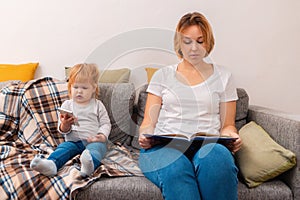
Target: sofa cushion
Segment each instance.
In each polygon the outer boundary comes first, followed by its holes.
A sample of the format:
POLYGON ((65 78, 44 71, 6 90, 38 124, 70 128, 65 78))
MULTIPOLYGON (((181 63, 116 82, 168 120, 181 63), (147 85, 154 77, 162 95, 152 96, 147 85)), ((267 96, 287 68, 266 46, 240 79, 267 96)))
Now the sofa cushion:
POLYGON ((130 127, 132 123, 131 116, 132 116, 135 94, 134 83, 99 83, 100 93, 100 99, 106 107, 109 116, 111 120, 112 128, 109 138, 112 142, 119 142, 122 144, 127 141, 128 138, 131 133, 130 127))
POLYGON ((158 187, 151 183, 147 178, 143 177, 117 177, 115 178, 100 178, 100 180, 96 182, 89 187, 81 191, 77 194, 76 199, 81 200, 92 200, 94 199, 103 200, 111 199, 116 200, 130 200, 134 199, 153 200, 153 199, 158 200, 163 200, 161 193, 158 187))
POLYGON ((249 101, 249 97, 246 91, 242 88, 237 88, 238 99, 236 103, 236 117, 235 124, 236 122, 236 127, 238 130, 243 126, 246 124, 246 120, 248 113, 249 101))
POLYGON ((253 188, 249 189, 244 183, 240 182, 239 181, 238 188, 238 199, 245 200, 293 200, 293 194, 290 188, 283 182, 279 180, 271 180, 273 181, 266 182, 258 187, 253 188))
POLYGON ((294 153, 275 142, 263 128, 252 121, 241 128, 240 132, 240 136, 243 141, 241 149, 235 154, 236 160, 242 176, 245 182, 248 187, 255 187, 266 181, 274 178, 280 174, 288 170, 293 167, 296 163, 296 156, 294 153))
POLYGON ((148 84, 151 80, 153 75, 159 68, 146 67, 145 70, 147 74, 147 82, 148 84))
MULTIPOLYGON (((121 69, 100 70, 100 74, 99 83, 129 83, 129 82, 131 71, 129 68, 119 68, 121 69)), ((71 69, 71 67, 65 67, 65 79, 67 80, 69 76, 69 73, 71 69)))
MULTIPOLYGON (((144 177, 120 177, 110 178, 102 177, 96 182, 91 185, 91 186, 79 191, 77 195, 76 194, 76 199, 81 200, 90 200, 95 199, 96 195, 98 200, 103 199, 125 200, 140 199, 146 200, 159 199, 163 199, 160 190, 153 184, 149 180, 144 177)), ((273 180, 275 181, 265 183, 259 187, 254 188, 250 189, 243 183, 239 182, 238 187, 238 199, 249 200, 254 200, 252 199, 261 200, 269 199, 276 200, 283 200, 281 199, 289 200, 293 199, 293 194, 289 187, 283 182, 279 180, 273 180)))
POLYGON ((99 82, 104 83, 128 83, 130 78, 131 70, 128 68, 123 68, 121 69, 117 69, 105 70, 101 70, 100 78, 99 82))
MULTIPOLYGON (((236 120, 236 125, 237 129, 239 129, 244 125, 246 124, 246 120, 248 112, 249 100, 249 98, 245 90, 241 88, 237 88, 238 99, 237 101, 236 120)), ((132 146, 136 148, 140 148, 139 144, 138 143, 138 131, 139 127, 141 124, 144 117, 144 111, 146 103, 147 95, 146 88, 147 90, 148 85, 144 85, 140 90, 138 100, 137 109, 137 123, 135 127, 136 133, 136 134, 132 141, 132 146)))
POLYGON ((16 80, 20 80, 25 82, 33 79, 34 78, 35 72, 39 64, 40 63, 25 63, 23 64, 0 64, 0 81, 16 80))
POLYGON ((140 88, 137 105, 136 110, 136 123, 133 129, 134 129, 135 134, 131 144, 132 146, 133 147, 139 149, 141 148, 138 142, 139 132, 139 128, 143 120, 144 116, 144 111, 146 103, 147 95, 148 94, 146 91, 148 84, 146 84, 140 88))

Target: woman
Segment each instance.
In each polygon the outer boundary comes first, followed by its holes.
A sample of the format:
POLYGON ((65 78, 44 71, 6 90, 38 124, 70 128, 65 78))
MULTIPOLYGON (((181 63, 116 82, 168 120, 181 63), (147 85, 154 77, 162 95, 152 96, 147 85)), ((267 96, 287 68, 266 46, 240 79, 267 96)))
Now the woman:
POLYGON ((204 58, 210 53, 214 45, 214 38, 210 24, 202 14, 195 12, 184 15, 180 20, 177 26, 174 41, 175 50, 177 55, 181 60, 178 64, 165 67, 157 71, 152 78, 147 90, 148 94, 143 121, 140 128, 139 144, 142 148, 139 161, 141 169, 147 178, 160 188, 165 199, 233 199, 237 199, 237 170, 232 154, 240 149, 242 142, 235 127, 235 118, 237 94, 231 75, 225 68, 205 62, 204 58), (198 148, 191 146, 184 150, 175 148, 169 145, 158 144, 153 139, 147 138, 142 134, 154 134, 179 133, 188 136, 198 132, 202 132, 230 136, 239 138, 235 141, 225 146, 217 143, 210 143, 198 148))

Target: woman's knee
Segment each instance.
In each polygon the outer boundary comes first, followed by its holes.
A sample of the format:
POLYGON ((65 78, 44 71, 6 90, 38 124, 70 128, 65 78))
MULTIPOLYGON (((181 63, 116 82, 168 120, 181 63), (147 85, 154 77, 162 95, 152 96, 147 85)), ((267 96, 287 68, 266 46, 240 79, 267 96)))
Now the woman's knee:
POLYGON ((196 153, 194 157, 203 158, 208 157, 206 156, 215 157, 220 157, 220 158, 224 157, 231 158, 232 156, 231 152, 223 145, 216 143, 209 143, 200 148, 196 153))
POLYGON ((199 182, 202 180, 206 180, 207 176, 208 176, 213 180, 217 182, 224 181, 227 183, 231 182, 235 184, 237 181, 237 176, 238 170, 236 166, 232 155, 230 151, 224 146, 220 144, 208 144, 201 148, 194 156, 193 161, 195 168, 195 172, 199 182))
POLYGON ((169 186, 174 185, 174 179, 177 185, 181 185, 188 184, 192 186, 196 185, 195 182, 195 177, 194 168, 192 164, 188 158, 181 152, 175 149, 169 148, 164 148, 162 149, 158 149, 154 150, 152 149, 148 151, 146 150, 141 150, 141 152, 139 160, 139 164, 142 171, 147 178, 161 189, 167 191, 172 188, 168 188, 169 186))
POLYGON ((231 168, 232 167, 236 168, 235 167, 235 165, 233 157, 231 153, 224 145, 213 143, 204 146, 199 150, 197 152, 193 158, 193 163, 195 164, 196 168, 201 165, 202 166, 212 167, 214 166, 218 167, 222 166, 222 168, 227 167, 231 168))
POLYGON ((156 171, 167 171, 171 178, 173 175, 170 174, 174 174, 175 177, 180 171, 180 173, 188 169, 186 168, 193 168, 191 163, 185 155, 181 152, 175 149, 166 147, 154 147, 154 148, 147 150, 141 150, 140 156, 139 159, 139 164, 141 169, 144 173, 156 171))

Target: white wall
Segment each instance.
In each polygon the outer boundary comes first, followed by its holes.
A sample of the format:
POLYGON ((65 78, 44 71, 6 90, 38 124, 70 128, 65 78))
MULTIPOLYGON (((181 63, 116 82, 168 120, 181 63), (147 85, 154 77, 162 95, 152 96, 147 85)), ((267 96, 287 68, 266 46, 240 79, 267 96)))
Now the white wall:
MULTIPOLYGON (((174 30, 180 17, 187 12, 194 11, 199 11, 206 15, 213 27, 216 39, 216 45, 211 57, 215 62, 228 67, 235 75, 238 86, 246 89, 250 96, 250 103, 286 111, 295 115, 300 115, 300 93, 298 89, 300 81, 300 61, 298 54, 300 50, 300 0, 195 0, 185 1, 163 0, 46 0, 12 0, 1 2, 0 23, 1 30, 0 45, 0 63, 21 63, 38 61, 40 65, 35 77, 52 76, 60 79, 64 78, 64 66, 70 66, 90 59, 91 55, 99 48, 103 50, 103 44, 108 42, 128 32, 149 28, 155 28, 169 32, 174 30)), ((148 66, 163 66, 177 62, 177 58, 170 51, 160 51, 150 48, 143 51, 136 49, 114 58, 106 68, 128 67, 133 69, 133 74, 143 74, 134 77, 132 81, 140 83, 140 77, 145 78, 145 74, 141 67, 148 66)), ((153 38, 142 35, 143 40, 148 41, 153 38)))

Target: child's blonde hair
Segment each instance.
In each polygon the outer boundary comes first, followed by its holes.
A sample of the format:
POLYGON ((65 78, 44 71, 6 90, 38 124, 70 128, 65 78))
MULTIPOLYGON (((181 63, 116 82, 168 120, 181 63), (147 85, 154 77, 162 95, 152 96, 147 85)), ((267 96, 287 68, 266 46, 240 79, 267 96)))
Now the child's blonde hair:
POLYGON ((90 64, 84 63, 80 63, 82 64, 77 64, 72 67, 69 74, 68 88, 68 92, 70 99, 71 97, 71 86, 76 82, 88 82, 94 86, 96 88, 95 93, 95 98, 99 98, 99 89, 98 82, 100 77, 100 73, 97 65, 92 63, 90 64))

